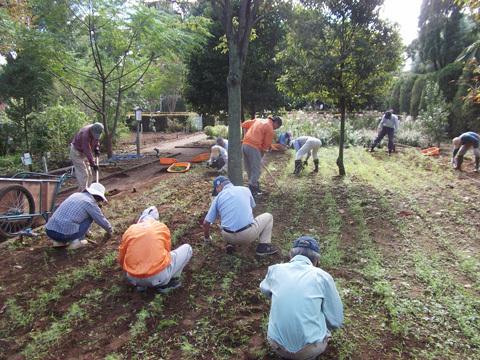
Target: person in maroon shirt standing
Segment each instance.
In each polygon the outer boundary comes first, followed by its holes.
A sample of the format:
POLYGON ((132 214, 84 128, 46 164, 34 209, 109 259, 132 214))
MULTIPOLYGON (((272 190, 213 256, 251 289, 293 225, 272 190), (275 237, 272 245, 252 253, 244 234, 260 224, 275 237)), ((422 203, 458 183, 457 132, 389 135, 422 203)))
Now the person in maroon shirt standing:
POLYGON ((99 156, 99 140, 104 129, 103 125, 97 122, 93 124, 85 126, 79 130, 73 139, 70 148, 70 155, 75 171, 79 191, 83 191, 92 184, 92 171, 90 167, 92 167, 94 171, 98 171, 98 165, 95 160, 92 151, 94 152, 95 156, 99 156))

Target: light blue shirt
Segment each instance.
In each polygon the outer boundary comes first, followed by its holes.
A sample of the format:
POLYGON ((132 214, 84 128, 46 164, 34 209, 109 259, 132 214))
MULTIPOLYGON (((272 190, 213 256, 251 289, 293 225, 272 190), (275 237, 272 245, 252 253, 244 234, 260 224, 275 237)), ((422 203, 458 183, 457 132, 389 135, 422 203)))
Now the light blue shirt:
POLYGON ((378 128, 378 130, 381 130, 384 126, 387 127, 394 128, 394 132, 397 132, 399 127, 399 123, 398 118, 396 115, 392 114, 390 119, 387 119, 384 114, 378 128))
POLYGON ((223 146, 219 144, 218 145, 223 147, 224 149, 228 151, 228 140, 224 139, 223 140, 223 146))
POLYGON ((291 138, 287 133, 282 133, 278 138, 278 140, 279 144, 284 145, 282 146, 288 147, 292 139, 291 138))
POLYGON ((267 275, 260 285, 260 289, 263 295, 271 298, 271 307, 268 326, 268 336, 284 347, 288 351, 294 353, 300 350, 309 344, 323 342, 328 330, 333 331, 339 329, 344 320, 342 302, 331 276, 326 272, 313 266, 311 261, 303 255, 297 255, 287 263, 269 266, 267 275))
POLYGON ((255 202, 249 188, 242 186, 235 186, 231 183, 224 186, 223 190, 215 197, 205 218, 206 222, 213 223, 218 215, 220 215, 221 221, 221 227, 232 231, 236 231, 254 222, 252 208, 255 207, 255 202))

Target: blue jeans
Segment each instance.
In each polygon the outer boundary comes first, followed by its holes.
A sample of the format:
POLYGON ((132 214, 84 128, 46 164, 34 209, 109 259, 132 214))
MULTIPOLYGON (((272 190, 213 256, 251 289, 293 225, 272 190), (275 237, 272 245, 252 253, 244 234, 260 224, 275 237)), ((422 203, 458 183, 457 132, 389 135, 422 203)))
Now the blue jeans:
POLYGON ((371 149, 375 148, 378 143, 382 140, 385 135, 388 135, 388 149, 391 153, 394 149, 394 145, 393 141, 394 135, 394 128, 383 126, 377 137, 373 143, 372 144, 371 149))
POLYGON ((88 218, 84 220, 79 224, 79 229, 77 233, 67 235, 51 230, 46 229, 46 234, 53 240, 61 242, 69 242, 76 239, 83 239, 87 230, 88 230, 91 225, 94 219, 88 218))

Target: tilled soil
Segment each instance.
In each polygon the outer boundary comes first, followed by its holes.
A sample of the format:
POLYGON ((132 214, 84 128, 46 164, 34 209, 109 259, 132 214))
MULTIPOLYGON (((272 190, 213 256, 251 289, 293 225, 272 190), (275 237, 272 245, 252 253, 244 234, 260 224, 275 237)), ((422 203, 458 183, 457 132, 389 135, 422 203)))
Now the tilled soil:
MULTIPOLYGON (((25 327, 0 328, 0 351, 0 359, 25 359, 27 353, 42 359, 132 359, 278 359, 266 345, 264 329, 270 304, 259 294, 258 285, 271 264, 288 261, 287 245, 272 257, 258 259, 254 257, 255 244, 238 248, 234 256, 225 256, 225 243, 218 238, 219 224, 211 226, 216 241, 209 247, 202 242, 202 222, 211 200, 211 180, 216 175, 214 171, 205 172, 193 178, 188 174, 172 174, 165 171, 168 166, 160 164, 154 153, 142 160, 132 160, 131 166, 118 164, 102 167, 100 183, 105 184, 113 213, 117 202, 129 202, 116 217, 117 228, 125 230, 151 201, 142 197, 143 193, 164 182, 169 184, 168 200, 159 206, 160 214, 176 238, 176 247, 189 242, 195 254, 182 275, 182 286, 168 295, 159 297, 152 290, 141 294, 133 288, 114 259, 123 233, 119 229, 111 239, 102 238, 103 231, 96 229, 94 239, 97 243, 72 252, 51 248, 45 235, 10 250, 0 248, 0 314, 12 319, 25 318, 25 327), (29 311, 34 308, 39 317, 27 318, 29 311), (56 281, 65 273, 64 282, 56 281)), ((294 189, 299 178, 289 175, 283 183, 278 177, 288 158, 284 153, 273 153, 266 155, 265 162, 282 186, 285 195, 280 194, 274 182, 265 179, 262 185, 270 193, 256 202, 255 215, 269 210, 275 218, 273 243, 291 231, 308 231, 315 226, 318 238, 324 240, 328 234, 328 210, 320 210, 321 200, 330 195, 337 200, 336 209, 343 221, 340 237, 345 256, 343 264, 327 269, 335 279, 358 284, 364 295, 355 299, 345 294, 345 339, 365 336, 364 330, 369 328, 376 341, 357 348, 351 359, 414 359, 417 349, 424 349, 428 339, 394 335, 382 323, 387 317, 378 298, 368 287, 367 281, 357 269, 361 264, 357 254, 359 225, 348 209, 351 188, 341 181, 323 178, 321 174, 308 173, 305 180, 311 182, 299 223, 291 223, 291 214, 296 208, 294 189), (369 317, 356 329, 351 324, 361 324, 364 309, 360 300, 380 303, 374 317, 369 317), (400 355, 393 350, 405 345, 405 354, 400 355), (314 200, 318 209, 309 205, 314 200), (334 187, 325 185, 337 181, 334 187)), ((378 252, 389 262, 393 263, 406 252, 395 224, 398 219, 417 221, 418 210, 400 202, 387 188, 382 196, 394 198, 396 219, 388 219, 379 211, 377 191, 353 177, 345 182, 358 182, 357 186, 362 188, 364 200, 361 205, 366 210, 365 225, 369 229, 378 252)), ((464 162, 464 172, 454 172, 454 181, 436 191, 436 197, 449 198, 454 192, 469 196, 468 189, 478 188, 479 178, 473 171, 473 162, 471 156, 464 162)), ((208 151, 214 140, 199 139, 187 144, 170 143, 164 154, 185 161, 208 151)), ((431 176, 442 176, 442 172, 449 172, 450 149, 446 146, 442 155, 423 165, 432 167, 431 176)), ((428 214, 442 213, 432 194, 420 191, 410 194, 428 214)), ((339 359, 344 346, 335 337, 322 358, 339 359)), ((418 229, 417 242, 434 252, 434 239, 424 234, 425 229, 418 229)), ((465 211, 466 221, 478 223, 478 211, 465 211)), ((379 151, 371 155, 380 164, 390 160, 379 151)), ((153 135, 150 143, 145 139, 145 148, 157 147, 157 135, 153 135)), ((451 222, 445 215, 438 215, 438 226, 451 222)), ((160 191, 151 195, 159 204, 165 195, 160 191)), ((409 160, 399 148, 399 162, 409 160)), ((478 253, 478 244, 472 243, 472 253, 478 253)), ((412 297, 422 290, 412 286, 412 297)))

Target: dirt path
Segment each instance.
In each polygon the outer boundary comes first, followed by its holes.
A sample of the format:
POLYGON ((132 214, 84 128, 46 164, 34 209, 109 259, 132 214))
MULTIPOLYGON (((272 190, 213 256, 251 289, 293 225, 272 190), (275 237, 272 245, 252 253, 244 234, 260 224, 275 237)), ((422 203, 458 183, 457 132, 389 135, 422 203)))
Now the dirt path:
MULTIPOLYGON (((168 165, 163 165, 159 162, 156 149, 158 149, 160 156, 165 157, 172 157, 180 161, 190 162, 190 160, 199 155, 210 151, 210 147, 214 144, 214 140, 207 141, 207 136, 203 133, 183 134, 185 133, 173 134, 169 134, 168 138, 164 135, 156 133, 146 133, 142 135, 140 154, 145 158, 136 158, 107 163, 101 162, 99 181, 104 185, 108 194, 108 198, 115 199, 124 198, 127 194, 140 193, 153 186, 164 179, 175 175, 167 172, 168 165)), ((76 184, 73 179, 60 193, 57 199, 57 205, 76 190, 76 184)), ((131 139, 122 145, 130 151, 137 148, 135 144, 136 139, 133 133, 131 139)), ((203 163, 192 164, 191 167, 198 166, 203 166, 203 163)))

